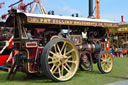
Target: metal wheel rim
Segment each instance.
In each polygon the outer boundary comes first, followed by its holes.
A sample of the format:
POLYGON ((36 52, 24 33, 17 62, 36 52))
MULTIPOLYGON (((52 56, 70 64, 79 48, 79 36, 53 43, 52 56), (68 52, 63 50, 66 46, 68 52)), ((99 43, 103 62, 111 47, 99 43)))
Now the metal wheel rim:
POLYGON ((48 59, 48 64, 50 72, 55 78, 59 80, 64 81, 71 79, 75 74, 78 68, 79 64, 79 59, 78 52, 75 46, 69 41, 65 40, 61 40, 61 41, 56 42, 53 46, 49 52, 48 59))
POLYGON ((110 72, 112 70, 113 64, 113 58, 111 54, 109 53, 104 53, 101 57, 101 66, 104 72, 110 72))

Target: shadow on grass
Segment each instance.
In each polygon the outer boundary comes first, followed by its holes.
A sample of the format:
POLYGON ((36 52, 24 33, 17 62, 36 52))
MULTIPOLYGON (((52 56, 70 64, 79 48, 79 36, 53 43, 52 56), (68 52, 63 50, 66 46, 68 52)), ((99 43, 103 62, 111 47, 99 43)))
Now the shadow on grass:
POLYGON ((128 77, 124 76, 108 76, 110 77, 118 79, 128 80, 128 77))
MULTIPOLYGON (((27 82, 27 81, 31 81, 35 83, 60 83, 58 82, 52 81, 52 80, 44 75, 42 76, 34 76, 30 78, 23 80, 27 82)), ((88 71, 83 71, 79 70, 74 77, 81 77, 81 72, 88 74, 92 74, 90 75, 94 74, 97 75, 102 74, 98 71, 92 71, 94 72, 88 71)), ((16 81, 23 81, 18 79, 17 79, 16 81)))
POLYGON ((9 82, 27 82, 40 83, 55 83, 55 82, 45 76, 32 76, 28 78, 26 77, 27 76, 26 74, 21 73, 17 73, 14 79, 15 80, 7 80, 8 73, 6 72, 1 72, 0 75, 0 83, 9 82), (24 79, 22 81, 21 78, 25 77, 27 78, 24 79))
POLYGON ((98 71, 86 71, 87 74, 99 74, 97 75, 102 74, 98 71))
POLYGON ((98 70, 90 71, 83 71, 79 69, 77 73, 77 74, 83 72, 87 74, 98 74, 98 75, 102 73, 98 70))
MULTIPOLYGON (((58 83, 60 82, 55 82, 51 80, 52 79, 45 77, 47 76, 42 75, 44 76, 34 76, 27 78, 26 78, 22 80, 20 79, 27 76, 25 73, 17 72, 16 76, 15 76, 14 80, 7 80, 8 72, 0 71, 0 83, 2 83, 9 82, 7 83, 12 82, 16 82, 20 83, 25 82, 38 83, 50 83, 55 84, 53 83, 58 83)), ((98 70, 92 71, 94 72, 88 71, 83 71, 79 70, 74 77, 80 77, 84 75, 82 74, 90 74, 88 75, 92 74, 91 75, 93 74, 97 75, 101 74, 98 70)))

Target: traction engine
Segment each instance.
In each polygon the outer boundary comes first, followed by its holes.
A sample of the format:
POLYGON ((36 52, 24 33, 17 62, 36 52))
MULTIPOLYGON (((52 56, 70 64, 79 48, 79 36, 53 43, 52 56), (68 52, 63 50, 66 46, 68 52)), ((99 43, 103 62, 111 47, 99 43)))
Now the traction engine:
POLYGON ((79 67, 83 70, 87 71, 88 70, 94 71, 93 70, 93 64, 97 63, 99 69, 101 73, 107 73, 111 72, 113 65, 113 59, 111 54, 105 50, 104 51, 105 46, 104 44, 107 40, 106 28, 109 27, 117 27, 117 23, 110 21, 108 24, 108 21, 102 20, 88 19, 84 18, 72 17, 61 16, 51 15, 41 15, 18 12, 14 9, 13 9, 9 11, 10 15, 6 22, 6 26, 14 27, 14 46, 12 55, 14 59, 14 62, 8 75, 8 79, 12 80, 14 77, 18 69, 23 72, 29 75, 37 75, 44 74, 49 78, 55 81, 67 81, 73 78, 75 75, 79 67))

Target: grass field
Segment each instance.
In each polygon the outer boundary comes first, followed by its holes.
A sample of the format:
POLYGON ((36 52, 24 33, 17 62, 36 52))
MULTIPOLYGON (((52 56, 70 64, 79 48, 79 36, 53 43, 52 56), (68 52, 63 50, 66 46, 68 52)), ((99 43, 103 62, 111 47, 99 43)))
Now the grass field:
POLYGON ((6 80, 6 78, 8 74, 8 73, 4 71, 0 71, 0 85, 102 85, 113 82, 123 80, 128 80, 128 58, 114 58, 114 66, 112 72, 108 74, 101 74, 98 69, 96 64, 95 66, 94 64, 94 72, 87 72, 81 71, 79 70, 76 75, 72 80, 65 82, 54 82, 49 79, 48 79, 45 77, 35 77, 31 79, 21 80, 18 79, 22 76, 24 76, 26 75, 20 72, 18 72, 14 80, 12 81, 6 80))

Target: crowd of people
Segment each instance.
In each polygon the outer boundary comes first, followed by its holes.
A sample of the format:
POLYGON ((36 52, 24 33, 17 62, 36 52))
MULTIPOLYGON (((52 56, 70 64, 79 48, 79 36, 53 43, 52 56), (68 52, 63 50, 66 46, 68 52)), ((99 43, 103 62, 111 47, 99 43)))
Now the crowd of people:
POLYGON ((112 53, 114 57, 124 57, 124 56, 128 57, 128 49, 118 48, 111 48, 110 50, 112 53))

